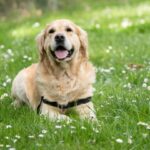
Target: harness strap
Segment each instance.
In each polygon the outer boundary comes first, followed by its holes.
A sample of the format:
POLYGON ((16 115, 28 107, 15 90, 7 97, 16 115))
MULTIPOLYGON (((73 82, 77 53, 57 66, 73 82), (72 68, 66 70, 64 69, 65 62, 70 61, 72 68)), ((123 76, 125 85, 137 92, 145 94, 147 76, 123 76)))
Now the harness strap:
POLYGON ((45 97, 42 96, 39 104, 37 108, 37 114, 41 113, 40 112, 40 108, 42 104, 43 98, 45 97))
POLYGON ((40 103, 37 108, 37 112, 39 115, 40 109, 42 102, 45 104, 55 107, 56 107, 63 110, 63 109, 67 109, 78 105, 85 104, 91 101, 91 97, 83 98, 84 99, 79 99, 75 101, 70 102, 66 105, 62 105, 54 101, 52 102, 46 99, 42 96, 41 99, 40 103))

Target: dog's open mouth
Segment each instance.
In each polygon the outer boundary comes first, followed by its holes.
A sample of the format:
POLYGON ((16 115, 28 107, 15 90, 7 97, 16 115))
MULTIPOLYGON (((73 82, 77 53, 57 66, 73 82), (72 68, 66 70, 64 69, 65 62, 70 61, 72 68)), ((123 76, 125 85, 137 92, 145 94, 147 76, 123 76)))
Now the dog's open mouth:
POLYGON ((59 46, 54 50, 56 51, 51 51, 51 52, 53 56, 54 57, 60 60, 63 60, 67 58, 71 57, 74 51, 74 48, 70 49, 72 50, 68 50, 63 46, 59 46))

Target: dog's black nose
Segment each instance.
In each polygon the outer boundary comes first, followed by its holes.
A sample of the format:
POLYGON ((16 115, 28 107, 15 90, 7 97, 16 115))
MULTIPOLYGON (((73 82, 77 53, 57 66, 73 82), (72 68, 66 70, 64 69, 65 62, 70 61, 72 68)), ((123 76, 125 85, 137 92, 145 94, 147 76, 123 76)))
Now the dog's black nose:
POLYGON ((61 43, 64 42, 65 38, 64 35, 60 34, 58 34, 55 36, 55 40, 57 43, 61 43))

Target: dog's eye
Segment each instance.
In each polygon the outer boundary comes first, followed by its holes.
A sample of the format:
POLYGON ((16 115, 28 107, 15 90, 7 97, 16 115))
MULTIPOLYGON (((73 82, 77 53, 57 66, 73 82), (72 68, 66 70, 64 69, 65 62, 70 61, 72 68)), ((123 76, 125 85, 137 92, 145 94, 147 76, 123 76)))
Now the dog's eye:
POLYGON ((50 29, 49 32, 50 33, 54 33, 56 31, 54 29, 50 29))
POLYGON ((68 27, 66 29, 67 32, 72 32, 72 29, 68 27))

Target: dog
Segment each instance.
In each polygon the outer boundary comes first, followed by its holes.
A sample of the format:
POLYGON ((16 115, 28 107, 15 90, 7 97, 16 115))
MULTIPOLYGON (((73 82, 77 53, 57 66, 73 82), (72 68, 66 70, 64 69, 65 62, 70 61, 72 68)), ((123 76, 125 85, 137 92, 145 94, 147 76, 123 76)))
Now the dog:
POLYGON ((87 33, 82 29, 78 26, 69 20, 65 19, 61 19, 52 22, 46 26, 46 27, 36 38, 39 51, 39 62, 28 67, 20 71, 17 75, 13 81, 12 86, 12 96, 14 100, 13 105, 17 107, 24 103, 28 105, 35 111, 36 111, 42 115, 48 116, 52 120, 67 120, 71 118, 66 115, 66 113, 71 107, 75 110, 81 119, 96 120, 95 110, 91 99, 93 95, 93 84, 95 81, 95 69, 88 59, 88 42, 87 33))

